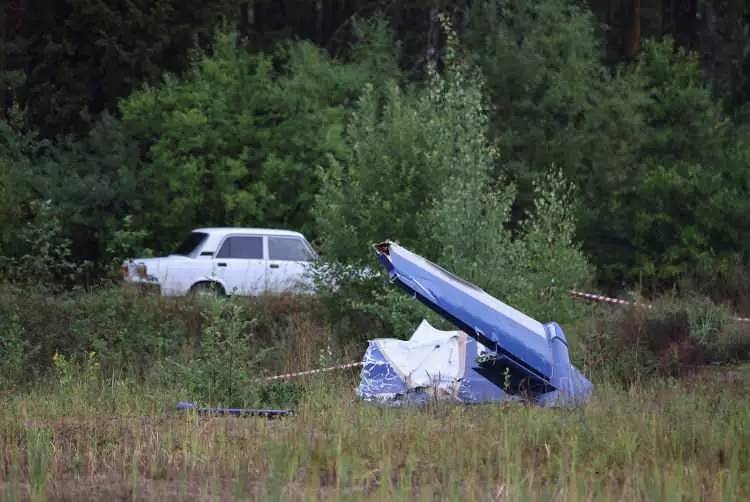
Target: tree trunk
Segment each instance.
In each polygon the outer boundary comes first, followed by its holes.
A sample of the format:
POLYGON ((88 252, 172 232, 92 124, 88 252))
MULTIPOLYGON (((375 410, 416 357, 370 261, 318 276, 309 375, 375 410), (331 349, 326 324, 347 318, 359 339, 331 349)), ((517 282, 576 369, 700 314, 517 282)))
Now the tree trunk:
POLYGON ((672 18, 673 36, 678 45, 687 49, 696 49, 697 32, 696 27, 698 0, 672 0, 672 18))
POLYGON ((629 4, 627 9, 628 19, 625 30, 624 37, 624 58, 630 60, 635 59, 640 51, 641 26, 640 25, 640 0, 629 0, 629 4))

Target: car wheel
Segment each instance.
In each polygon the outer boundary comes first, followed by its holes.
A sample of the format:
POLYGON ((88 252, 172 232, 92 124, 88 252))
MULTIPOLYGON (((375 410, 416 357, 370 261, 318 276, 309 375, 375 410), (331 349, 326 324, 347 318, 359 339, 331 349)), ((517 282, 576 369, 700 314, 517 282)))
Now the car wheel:
POLYGON ((190 295, 197 298, 209 298, 214 299, 226 296, 224 289, 220 284, 211 282, 202 282, 194 285, 190 291, 190 295))

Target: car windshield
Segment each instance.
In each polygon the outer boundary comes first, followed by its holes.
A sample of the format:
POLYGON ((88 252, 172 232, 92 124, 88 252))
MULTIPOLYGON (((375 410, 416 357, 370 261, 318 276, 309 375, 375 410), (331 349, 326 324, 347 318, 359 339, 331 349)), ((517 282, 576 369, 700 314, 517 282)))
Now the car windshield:
POLYGON ((202 245, 205 240, 208 236, 208 234, 199 232, 192 232, 178 247, 174 253, 174 254, 179 255, 189 256, 196 251, 197 248, 202 245))

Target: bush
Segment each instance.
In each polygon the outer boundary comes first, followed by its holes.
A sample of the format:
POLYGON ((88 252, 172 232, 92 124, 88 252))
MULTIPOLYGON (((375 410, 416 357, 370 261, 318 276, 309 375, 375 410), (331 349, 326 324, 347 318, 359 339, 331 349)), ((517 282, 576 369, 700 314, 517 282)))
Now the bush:
POLYGON ((25 376, 29 355, 29 350, 24 328, 16 313, 13 312, 9 315, 0 317, 0 387, 6 387, 22 380, 25 376))
POLYGON ((259 367, 271 347, 261 348, 255 341, 251 330, 254 326, 255 322, 247 317, 245 310, 237 303, 230 301, 214 301, 205 315, 206 319, 201 338, 201 350, 196 356, 183 365, 177 364, 177 373, 178 381, 182 382, 188 399, 198 402, 229 406, 241 406, 258 401, 258 389, 259 367))
POLYGON ((675 376, 698 371, 707 365, 731 363, 746 360, 750 355, 750 328, 747 324, 735 321, 729 309, 701 296, 678 297, 674 295, 666 295, 654 301, 652 308, 636 307, 621 307, 596 309, 591 327, 581 330, 580 347, 582 359, 596 371, 611 374, 621 381, 628 383, 654 376, 675 376))
POLYGON ((199 337, 201 323, 200 306, 187 302, 182 304, 127 288, 109 287, 94 290, 53 294, 46 290, 17 285, 3 284, 0 293, 0 322, 7 328, 9 319, 14 330, 23 334, 23 353, 25 380, 30 381, 50 373, 54 354, 74 361, 93 351, 97 353, 104 373, 119 372, 141 374, 158 359, 176 352, 199 337))
POLYGON ((248 385, 249 380, 268 375, 308 369, 358 358, 365 346, 354 333, 366 333, 342 324, 326 324, 318 298, 275 296, 256 298, 234 298, 230 301, 210 301, 188 298, 166 298, 133 288, 109 286, 91 290, 52 294, 48 291, 4 284, 0 288, 0 384, 4 387, 31 385, 49 378, 87 383, 98 383, 98 377, 123 377, 136 382, 151 381, 200 400, 238 404, 256 397, 258 403, 279 404, 295 399, 297 388, 281 381, 270 385, 248 385))
POLYGON ((88 263, 76 261, 71 252, 72 241, 64 234, 62 224, 51 201, 34 201, 30 205, 35 217, 19 229, 17 237, 23 250, 18 256, 0 257, 0 269, 5 269, 4 277, 25 286, 39 287, 55 291, 66 286, 80 286, 85 280, 88 263))

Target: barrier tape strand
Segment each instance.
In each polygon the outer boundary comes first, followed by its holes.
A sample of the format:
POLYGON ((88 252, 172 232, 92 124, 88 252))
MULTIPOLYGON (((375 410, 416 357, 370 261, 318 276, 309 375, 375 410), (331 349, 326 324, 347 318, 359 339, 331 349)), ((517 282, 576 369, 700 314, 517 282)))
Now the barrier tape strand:
MULTIPOLYGON (((629 301, 605 296, 596 294, 582 292, 574 290, 569 290, 568 294, 575 298, 587 300, 595 302, 606 303, 618 305, 630 305, 649 309, 653 309, 653 305, 649 304, 629 301)), ((750 318, 746 317, 733 317, 732 319, 739 322, 750 322, 750 318)))
POLYGON ((289 373, 262 378, 261 381, 270 381, 286 379, 290 379, 302 376, 316 374, 361 366, 365 363, 359 361, 357 362, 347 363, 328 367, 309 370, 289 373))

